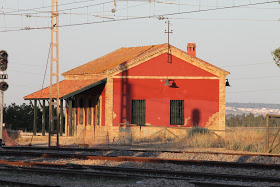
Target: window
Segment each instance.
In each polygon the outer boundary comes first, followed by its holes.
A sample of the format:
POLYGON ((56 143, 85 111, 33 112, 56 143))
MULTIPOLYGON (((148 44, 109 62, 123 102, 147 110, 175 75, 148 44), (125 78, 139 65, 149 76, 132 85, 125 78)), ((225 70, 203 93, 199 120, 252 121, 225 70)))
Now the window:
POLYGON ((83 124, 83 120, 84 114, 83 116, 84 112, 84 105, 83 100, 81 97, 79 100, 79 124, 83 124))
POLYGON ((170 125, 183 125, 184 123, 184 100, 170 100, 170 125))
POLYGON ((90 124, 91 126, 92 122, 92 99, 89 99, 88 102, 88 124, 90 124))
POLYGON ((132 124, 143 125, 145 124, 145 108, 146 110, 145 104, 145 100, 132 100, 132 124))

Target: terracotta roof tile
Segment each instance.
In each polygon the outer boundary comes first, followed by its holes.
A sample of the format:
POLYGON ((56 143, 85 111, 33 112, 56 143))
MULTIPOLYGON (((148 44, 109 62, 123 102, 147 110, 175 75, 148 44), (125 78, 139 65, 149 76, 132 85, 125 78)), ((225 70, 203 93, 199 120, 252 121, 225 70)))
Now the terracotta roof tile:
MULTIPOLYGON (((59 98, 61 98, 86 87, 91 85, 99 81, 100 81, 100 79, 98 80, 88 79, 86 80, 64 80, 59 83, 59 98)), ((29 95, 24 97, 25 100, 38 99, 49 99, 50 89, 50 87, 48 87, 33 93, 29 95)), ((52 95, 55 96, 56 96, 56 90, 54 90, 52 95)))
POLYGON ((104 56, 78 67, 68 71, 62 74, 63 76, 67 75, 86 74, 98 74, 103 72, 123 63, 135 58, 141 55, 149 53, 149 52, 161 47, 165 46, 167 44, 159 44, 161 45, 156 45, 137 47, 121 48, 110 53, 104 56))

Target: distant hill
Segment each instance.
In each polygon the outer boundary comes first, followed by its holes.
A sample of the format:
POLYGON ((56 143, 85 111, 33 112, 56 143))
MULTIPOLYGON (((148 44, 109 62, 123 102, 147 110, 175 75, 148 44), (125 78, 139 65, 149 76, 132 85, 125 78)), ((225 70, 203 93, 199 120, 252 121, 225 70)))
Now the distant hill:
POLYGON ((230 103, 226 103, 227 108, 228 107, 243 108, 260 108, 275 109, 280 109, 280 104, 275 104, 259 103, 242 103, 232 102, 228 102, 230 103))

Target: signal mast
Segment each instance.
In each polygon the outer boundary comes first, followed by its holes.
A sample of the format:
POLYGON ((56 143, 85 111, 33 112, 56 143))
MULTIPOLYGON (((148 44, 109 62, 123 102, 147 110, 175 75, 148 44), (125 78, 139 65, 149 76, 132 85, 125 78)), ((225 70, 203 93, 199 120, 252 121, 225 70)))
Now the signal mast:
POLYGON ((4 91, 8 90, 9 85, 3 80, 8 78, 8 75, 3 73, 7 70, 8 64, 8 54, 5 50, 1 50, 0 53, 0 72, 1 70, 0 77, 1 81, 0 84, 1 98, 0 115, 0 147, 3 147, 1 146, 5 144, 1 143, 3 142, 3 113, 4 95, 4 91))

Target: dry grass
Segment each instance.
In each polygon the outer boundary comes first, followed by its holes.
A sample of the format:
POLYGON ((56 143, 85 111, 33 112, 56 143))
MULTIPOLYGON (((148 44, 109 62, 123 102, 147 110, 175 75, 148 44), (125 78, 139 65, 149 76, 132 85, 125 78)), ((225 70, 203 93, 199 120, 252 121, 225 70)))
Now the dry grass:
MULTIPOLYGON (((175 138, 172 134, 168 133, 164 134, 165 133, 160 133, 148 138, 136 139, 129 137, 125 139, 123 144, 127 145, 132 143, 134 145, 161 145, 166 147, 181 148, 224 148, 230 150, 240 151, 257 152, 264 152, 265 132, 265 128, 251 128, 242 127, 238 128, 226 128, 226 135, 225 139, 218 136, 210 130, 203 128, 191 128, 188 132, 177 138, 175 138)), ((60 142, 65 145, 77 143, 77 139, 73 138, 62 138, 60 142)), ((15 140, 17 142, 24 143, 22 144, 31 142, 32 136, 23 136, 25 137, 20 137, 15 140)), ((47 137, 34 136, 32 142, 46 142, 48 141, 47 137)), ((273 138, 276 133, 277 129, 271 129, 270 143, 273 139, 273 138)), ((280 141, 280 135, 276 140, 274 145, 277 145, 280 141)), ((280 153, 280 146, 275 151, 274 149, 273 153, 280 153)), ((122 141, 117 142, 122 145, 122 141)))
MULTIPOLYGON (((243 127, 245 128, 239 127, 241 128, 228 128, 226 132, 226 149, 233 150, 245 151, 254 152, 264 152, 265 142, 265 137, 266 131, 265 133, 265 128, 249 128, 243 127)), ((270 135, 270 142, 272 142, 273 138, 276 133, 276 129, 272 129, 270 135)), ((275 145, 279 142, 279 138, 277 138, 274 145, 275 145)), ((274 153, 279 153, 279 150, 275 149, 277 150, 274 150, 274 153)))
MULTIPOLYGON (((227 128, 226 135, 225 139, 221 138, 216 135, 210 130, 205 129, 201 128, 195 128, 190 130, 187 136, 180 141, 180 143, 175 144, 179 147, 203 148, 225 148, 229 150, 241 151, 256 152, 264 152, 265 130, 264 128, 227 128)), ((275 145, 280 141, 278 137, 276 140, 275 145)), ((270 136, 270 143, 274 137, 270 136)), ((275 150, 274 153, 279 152, 279 150, 275 150)), ((275 134, 275 130, 271 134, 271 135, 275 134)))
POLYGON ((197 134, 193 136, 190 137, 183 142, 186 145, 184 146, 195 148, 219 148, 224 147, 224 140, 221 138, 220 138, 213 134, 208 134, 208 133, 206 134, 197 134))
POLYGON ((264 152, 264 143, 265 131, 261 129, 247 128, 228 128, 226 132, 226 141, 225 146, 226 144, 226 149, 233 150, 245 151, 254 152, 264 152))
POLYGON ((193 128, 191 129, 190 129, 186 137, 183 138, 178 142, 174 145, 177 147, 184 148, 182 147, 197 148, 220 148, 224 147, 224 140, 220 137, 215 134, 210 130, 203 128, 193 128))

